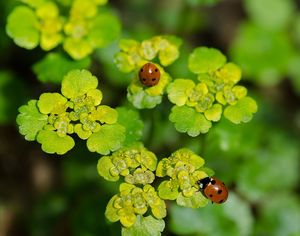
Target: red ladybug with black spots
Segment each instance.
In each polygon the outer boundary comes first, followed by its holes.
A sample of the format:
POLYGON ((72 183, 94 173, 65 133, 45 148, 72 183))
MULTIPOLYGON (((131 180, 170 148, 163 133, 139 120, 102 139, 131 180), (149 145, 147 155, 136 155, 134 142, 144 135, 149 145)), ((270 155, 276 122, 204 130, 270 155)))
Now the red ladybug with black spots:
POLYGON ((147 63, 140 69, 139 74, 139 76, 140 82, 144 85, 148 87, 154 86, 154 85, 158 84, 158 83, 160 79, 160 72, 156 65, 152 63, 147 63))
POLYGON ((197 181, 197 185, 198 184, 200 189, 208 199, 209 199, 214 203, 220 204, 225 202, 227 200, 228 196, 228 191, 224 183, 216 178, 217 177, 207 177, 197 181))

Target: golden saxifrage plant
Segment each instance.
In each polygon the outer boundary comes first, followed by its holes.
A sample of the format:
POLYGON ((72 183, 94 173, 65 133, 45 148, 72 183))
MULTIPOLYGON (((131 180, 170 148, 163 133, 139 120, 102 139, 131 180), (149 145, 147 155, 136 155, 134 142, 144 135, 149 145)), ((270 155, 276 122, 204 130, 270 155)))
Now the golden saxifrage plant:
POLYGON ((180 206, 192 208, 204 207, 210 200, 200 191, 197 181, 214 175, 214 171, 206 167, 204 159, 186 147, 182 147, 165 157, 159 156, 146 148, 147 144, 142 142, 144 124, 138 113, 145 108, 157 113, 155 107, 168 101, 172 106, 168 117, 178 132, 185 133, 193 137, 207 133, 211 127, 223 117, 235 124, 250 121, 257 108, 256 101, 247 94, 247 89, 238 83, 241 79, 241 69, 230 61, 217 49, 205 47, 197 47, 190 53, 187 64, 194 78, 178 78, 167 71, 169 66, 180 57, 180 47, 183 43, 180 38, 170 35, 158 35, 140 42, 134 39, 119 39, 119 50, 114 56, 115 65, 121 72, 133 75, 131 82, 127 87, 127 99, 133 106, 111 107, 102 103, 103 93, 100 80, 87 69, 89 62, 85 61, 98 48, 105 47, 120 35, 120 22, 105 5, 107 1, 101 0, 77 1, 66 1, 63 6, 55 1, 45 0, 24 0, 22 5, 16 6, 8 17, 6 29, 8 34, 18 45, 27 49, 33 49, 39 45, 44 51, 55 50, 61 45, 64 51, 73 59, 67 58, 60 52, 51 52, 33 68, 39 78, 52 77, 51 73, 45 74, 43 68, 49 65, 65 64, 68 71, 63 68, 56 68, 61 76, 49 81, 62 84, 60 92, 44 93, 20 107, 17 122, 21 134, 29 141, 37 141, 45 153, 63 155, 76 146, 74 136, 86 141, 88 151, 100 153, 97 168, 99 175, 107 181, 119 181, 119 191, 108 202, 105 215, 110 222, 120 221, 123 235, 160 235, 165 226, 164 219, 167 215, 166 201, 175 201, 180 206), (145 63, 153 63, 160 72, 159 82, 153 86, 146 86, 139 80, 139 72, 145 63))

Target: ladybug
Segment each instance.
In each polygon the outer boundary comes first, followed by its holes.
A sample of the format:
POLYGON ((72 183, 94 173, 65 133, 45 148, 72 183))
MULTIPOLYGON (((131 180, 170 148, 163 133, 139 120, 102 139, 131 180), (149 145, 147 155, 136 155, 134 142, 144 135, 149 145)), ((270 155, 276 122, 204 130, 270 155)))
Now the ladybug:
POLYGON ((145 63, 147 64, 143 65, 139 72, 139 78, 142 84, 149 87, 158 84, 158 83, 160 79, 160 72, 156 65, 152 63, 145 63))
POLYGON ((197 185, 198 184, 201 191, 205 193, 203 194, 214 203, 218 203, 219 204, 223 203, 227 200, 228 196, 228 191, 224 183, 216 178, 217 177, 207 177, 197 181, 197 185))

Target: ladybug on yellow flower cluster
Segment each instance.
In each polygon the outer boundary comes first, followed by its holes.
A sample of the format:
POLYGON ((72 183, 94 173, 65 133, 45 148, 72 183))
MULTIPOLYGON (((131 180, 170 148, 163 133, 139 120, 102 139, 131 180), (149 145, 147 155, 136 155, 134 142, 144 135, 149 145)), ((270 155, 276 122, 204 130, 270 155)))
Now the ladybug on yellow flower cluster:
POLYGON ((139 72, 139 76, 140 82, 144 85, 148 87, 154 86, 154 85, 158 84, 158 83, 160 79, 160 72, 158 68, 155 64, 151 63, 145 63, 147 64, 143 65, 139 72))
POLYGON ((217 203, 219 204, 223 203, 227 200, 228 196, 228 191, 224 183, 216 178, 217 177, 207 177, 197 181, 197 185, 198 184, 200 189, 208 199, 210 199, 213 203, 217 203))

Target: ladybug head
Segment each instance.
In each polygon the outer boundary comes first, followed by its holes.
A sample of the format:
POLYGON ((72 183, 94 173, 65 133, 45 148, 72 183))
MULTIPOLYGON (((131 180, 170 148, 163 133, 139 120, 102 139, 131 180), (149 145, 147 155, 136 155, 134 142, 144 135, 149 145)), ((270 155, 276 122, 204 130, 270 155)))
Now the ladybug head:
POLYGON ((205 189, 207 185, 211 182, 211 178, 209 177, 205 177, 205 178, 198 180, 197 183, 198 184, 200 189, 203 190, 205 189))

